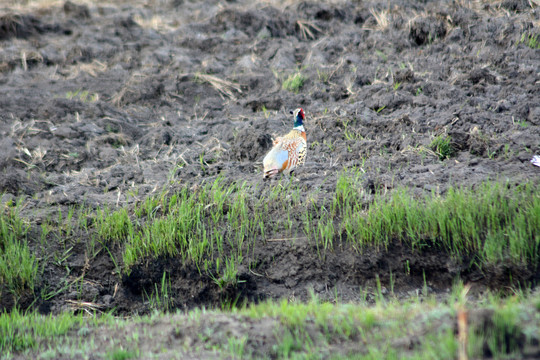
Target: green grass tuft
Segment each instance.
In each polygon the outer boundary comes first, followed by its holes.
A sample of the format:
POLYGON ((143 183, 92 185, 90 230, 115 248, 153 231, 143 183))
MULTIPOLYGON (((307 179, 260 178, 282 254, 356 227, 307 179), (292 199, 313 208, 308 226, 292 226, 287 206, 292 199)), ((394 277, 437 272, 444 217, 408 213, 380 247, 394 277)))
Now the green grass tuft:
POLYGON ((283 89, 296 93, 302 88, 306 79, 300 72, 298 72, 288 76, 288 78, 284 81, 282 85, 283 89))
POLYGON ((121 349, 116 349, 112 351, 107 354, 107 359, 112 360, 125 360, 137 358, 138 356, 136 351, 134 351, 123 349, 119 348, 121 349))
MULTIPOLYGON (((3 284, 8 290, 18 296, 28 289, 33 292, 38 272, 38 262, 35 255, 31 252, 26 240, 26 234, 29 227, 20 216, 20 203, 15 204, 8 202, 4 210, 0 215, 0 290, 3 284)), ((0 296, 2 296, 1 289, 0 296)))
POLYGON ((102 241, 107 242, 113 242, 118 241, 133 233, 134 227, 130 219, 126 209, 120 209, 116 211, 111 211, 107 208, 102 209, 98 208, 96 211, 95 219, 98 238, 102 241))
POLYGON ((83 90, 79 89, 73 92, 69 90, 66 94, 66 98, 71 100, 74 99, 78 99, 84 103, 89 102, 95 102, 99 100, 99 95, 96 93, 91 93, 87 90, 83 90))
POLYGON ((524 185, 512 189, 501 183, 486 183, 475 189, 450 188, 445 196, 431 195, 417 200, 404 189, 396 190, 390 197, 377 195, 367 210, 357 206, 347 197, 343 198, 343 217, 342 226, 348 239, 360 247, 372 246, 385 247, 393 240, 407 242, 414 250, 433 244, 441 247, 457 257, 465 255, 477 255, 482 263, 494 263, 504 260, 510 260, 516 263, 537 262, 539 257, 540 231, 540 198, 537 187, 530 185, 524 185))
POLYGON ((77 327, 81 327, 85 321, 82 315, 74 315, 70 313, 66 313, 56 316, 45 316, 34 313, 25 314, 16 309, 8 313, 0 314, 0 353, 26 350, 35 348, 38 346, 41 339, 49 339, 61 336, 67 334, 70 329, 77 327))
POLYGON ((452 145, 450 136, 438 135, 440 136, 435 137, 431 143, 430 147, 438 156, 441 161, 451 157, 456 153, 452 145))
POLYGON ((150 305, 150 308, 154 310, 166 311, 170 311, 174 305, 173 300, 170 293, 171 286, 170 275, 168 278, 166 272, 164 272, 162 278, 160 285, 154 283, 154 289, 149 295, 145 291, 145 296, 150 305))
POLYGON ((540 49, 540 44, 539 35, 528 32, 524 32, 521 37, 519 43, 523 43, 524 44, 532 49, 540 49))

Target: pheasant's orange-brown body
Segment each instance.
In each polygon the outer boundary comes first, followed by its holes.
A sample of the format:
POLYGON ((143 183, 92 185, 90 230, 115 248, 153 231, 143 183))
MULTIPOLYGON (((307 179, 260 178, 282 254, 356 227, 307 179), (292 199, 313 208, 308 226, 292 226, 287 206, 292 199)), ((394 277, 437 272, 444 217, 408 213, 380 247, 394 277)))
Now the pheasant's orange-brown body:
POLYGON ((303 121, 305 117, 303 109, 296 109, 294 112, 295 121, 293 129, 287 134, 274 140, 272 149, 265 157, 263 161, 264 171, 263 178, 270 178, 282 172, 290 173, 300 164, 304 164, 307 151, 307 139, 305 130, 303 126, 303 121))

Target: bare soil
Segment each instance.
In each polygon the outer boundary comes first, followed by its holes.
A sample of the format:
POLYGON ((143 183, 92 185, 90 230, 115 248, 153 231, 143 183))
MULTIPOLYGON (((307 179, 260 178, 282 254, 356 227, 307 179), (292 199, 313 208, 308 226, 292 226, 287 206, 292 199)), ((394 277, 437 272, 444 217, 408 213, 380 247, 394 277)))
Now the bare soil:
MULTIPOLYGON (((175 309, 282 298, 308 300, 311 289, 324 300, 356 301, 373 298, 378 278, 385 293, 392 291, 401 298, 426 290, 444 296, 457 278, 474 284, 473 293, 519 285, 535 286, 540 277, 538 264, 513 265, 502 263, 481 270, 471 265, 474 259, 454 259, 436 247, 413 250, 398 242, 387 249, 370 249, 358 254, 344 241, 321 259, 314 247, 302 237, 298 218, 299 236, 292 240, 258 242, 256 248, 257 267, 242 266, 238 274, 241 281, 237 287, 220 289, 212 279, 177 258, 145 259, 127 275, 120 275, 106 250, 90 259, 85 251, 88 234, 80 232, 65 240, 51 236, 45 247, 40 243, 41 223, 72 207, 132 207, 149 196, 187 186, 193 188, 222 176, 229 182, 245 181, 266 191, 281 181, 300 185, 307 196, 330 197, 341 169, 362 168, 365 188, 374 193, 404 186, 413 194, 444 193, 451 185, 472 187, 488 180, 507 181, 510 186, 539 180, 540 169, 529 162, 540 150, 540 49, 528 46, 527 40, 540 34, 540 12, 534 1, 514 0, 488 2, 392 0, 388 1, 284 2, 158 0, 154 1, 76 2, 0 7, 0 191, 4 202, 24 195, 23 215, 32 226, 27 238, 44 268, 35 291, 18 298, 1 289, 0 309, 9 311, 14 305, 37 308, 44 313, 57 313, 73 307, 68 300, 88 301, 121 314, 146 313, 150 307, 143 294, 151 291, 167 271, 175 309), (262 182, 261 162, 274 137, 293 127, 289 111, 298 107, 305 109, 309 149, 306 163, 291 178, 262 182), (443 161, 429 147, 437 135, 450 136, 455 153, 443 161), (307 79, 298 93, 282 89, 282 81, 298 70, 307 79), (42 297, 44 288, 48 294, 64 289, 50 299, 42 297)), ((272 212, 268 221, 287 221, 277 212, 272 212)), ((121 259, 121 245, 110 249, 116 259, 121 259)), ((267 240, 279 240, 282 234, 271 234, 267 240)))

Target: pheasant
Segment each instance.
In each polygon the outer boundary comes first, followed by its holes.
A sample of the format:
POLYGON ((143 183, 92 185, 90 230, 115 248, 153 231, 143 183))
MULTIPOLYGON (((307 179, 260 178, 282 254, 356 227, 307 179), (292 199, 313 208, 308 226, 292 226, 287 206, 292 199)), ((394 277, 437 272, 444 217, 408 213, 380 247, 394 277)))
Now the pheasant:
POLYGON ((273 147, 263 160, 264 171, 263 178, 270 178, 281 172, 291 173, 295 169, 298 164, 303 164, 306 157, 307 148, 306 133, 303 124, 305 117, 303 109, 299 108, 290 113, 294 115, 294 127, 286 136, 279 137, 273 141, 273 147))

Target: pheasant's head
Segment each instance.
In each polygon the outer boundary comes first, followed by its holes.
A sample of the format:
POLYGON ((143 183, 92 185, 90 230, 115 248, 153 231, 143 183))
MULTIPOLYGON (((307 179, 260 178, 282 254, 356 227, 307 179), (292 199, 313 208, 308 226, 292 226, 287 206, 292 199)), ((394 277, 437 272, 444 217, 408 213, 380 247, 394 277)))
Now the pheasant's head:
POLYGON ((294 116, 295 121, 294 124, 294 128, 299 130, 304 131, 303 122, 303 121, 305 118, 305 114, 302 108, 297 108, 297 109, 293 111, 295 112, 291 111, 291 114, 295 115, 294 116))

